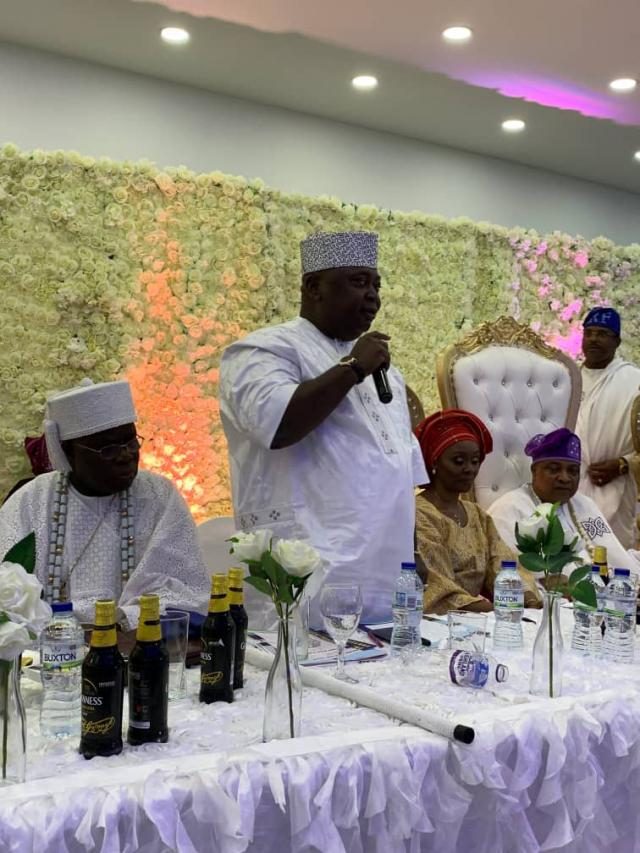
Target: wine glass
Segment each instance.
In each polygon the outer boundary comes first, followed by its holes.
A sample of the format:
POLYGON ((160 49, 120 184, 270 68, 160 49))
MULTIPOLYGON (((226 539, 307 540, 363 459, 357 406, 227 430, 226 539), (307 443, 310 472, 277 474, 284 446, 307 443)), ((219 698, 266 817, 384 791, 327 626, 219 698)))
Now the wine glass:
POLYGON ((344 663, 345 645, 358 626, 363 607, 360 587, 356 584, 335 584, 325 584, 322 590, 320 598, 320 609, 327 632, 336 644, 337 648, 337 668, 334 675, 337 679, 351 683, 358 683, 357 679, 346 674, 344 663))

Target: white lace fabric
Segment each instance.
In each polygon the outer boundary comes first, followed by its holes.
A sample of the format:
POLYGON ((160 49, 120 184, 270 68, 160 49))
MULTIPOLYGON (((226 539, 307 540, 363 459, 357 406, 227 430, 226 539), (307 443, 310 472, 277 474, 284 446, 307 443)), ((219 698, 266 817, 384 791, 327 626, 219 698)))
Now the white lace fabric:
MULTIPOLYGON (((68 596, 80 621, 89 623, 93 622, 95 601, 100 598, 115 598, 119 607, 119 619, 125 627, 136 627, 139 596, 144 593, 159 593, 162 604, 206 613, 209 592, 209 574, 205 568, 197 541, 194 522, 184 501, 170 481, 150 472, 140 471, 130 489, 135 518, 135 570, 123 589, 121 579, 120 528, 119 502, 111 497, 85 497, 70 486, 62 575, 62 581, 68 578, 68 596)), ((12 545, 33 530, 36 534, 36 572, 41 582, 46 586, 47 562, 54 486, 57 473, 40 475, 14 494, 0 510, 0 554, 6 553, 12 545)))

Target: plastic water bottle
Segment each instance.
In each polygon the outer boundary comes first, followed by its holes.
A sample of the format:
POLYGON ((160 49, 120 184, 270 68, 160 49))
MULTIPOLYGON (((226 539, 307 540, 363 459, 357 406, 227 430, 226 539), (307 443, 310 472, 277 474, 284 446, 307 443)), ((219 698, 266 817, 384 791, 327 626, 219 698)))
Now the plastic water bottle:
POLYGON ((632 663, 634 655, 634 650, 636 615, 636 590, 630 579, 630 569, 615 568, 613 579, 606 588, 606 597, 604 613, 605 620, 604 656, 607 660, 623 663, 632 663))
POLYGON ((74 615, 71 601, 52 604, 53 616, 42 632, 40 638, 41 677, 43 688, 43 698, 40 717, 41 734, 47 737, 54 738, 80 735, 81 707, 81 676, 82 664, 86 651, 84 640, 84 631, 74 615))
POLYGON ((415 581, 416 593, 415 608, 413 616, 412 625, 414 632, 413 641, 415 655, 422 651, 421 624, 423 615, 424 597, 424 585, 416 569, 415 574, 415 581))
POLYGON ((472 652, 464 650, 455 650, 452 655, 449 664, 449 671, 452 682, 461 686, 467 686, 479 689, 488 685, 495 686, 504 682, 508 679, 509 673, 508 667, 498 662, 493 658, 481 652, 472 652))
POLYGON ((599 564, 594 564, 589 579, 594 588, 597 602, 597 608, 593 609, 578 602, 574 602, 574 624, 571 647, 574 652, 585 655, 598 656, 602 653, 602 627, 604 616, 604 609, 606 594, 606 587, 602 577, 599 564))
POLYGON ((420 641, 419 636, 419 626, 416 627, 417 598, 416 569, 416 563, 401 563, 401 572, 396 582, 392 604, 393 624, 391 639, 390 652, 392 657, 402 656, 406 658, 414 655, 420 641), (416 633, 418 633, 418 640, 416 643, 416 633))
POLYGON ((524 607, 524 590, 522 580, 518 572, 516 561, 502 561, 501 569, 495 580, 494 591, 494 601, 495 623, 493 639, 493 646, 500 649, 511 650, 522 648, 523 644, 522 618, 524 607))

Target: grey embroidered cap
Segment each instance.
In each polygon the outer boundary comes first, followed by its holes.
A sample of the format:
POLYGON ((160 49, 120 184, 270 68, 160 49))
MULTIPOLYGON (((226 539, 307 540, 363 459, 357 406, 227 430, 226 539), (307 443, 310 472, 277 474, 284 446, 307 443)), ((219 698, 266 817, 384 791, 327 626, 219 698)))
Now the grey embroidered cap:
POLYGON ((377 268, 377 253, 378 235, 373 232, 337 232, 333 233, 319 233, 313 234, 303 240, 300 245, 302 273, 306 274, 323 270, 344 267, 358 267, 377 268))

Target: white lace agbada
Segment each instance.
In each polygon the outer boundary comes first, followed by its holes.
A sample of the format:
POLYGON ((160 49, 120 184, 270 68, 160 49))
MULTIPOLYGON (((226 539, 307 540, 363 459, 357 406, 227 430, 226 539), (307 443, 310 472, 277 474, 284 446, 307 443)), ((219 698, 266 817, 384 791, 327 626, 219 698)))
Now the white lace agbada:
POLYGON ((591 464, 624 456, 629 461, 633 453, 633 446, 630 418, 631 407, 640 390, 640 368, 617 357, 604 369, 589 369, 582 366, 583 396, 575 429, 582 442, 582 472, 580 491, 595 502, 618 538, 627 549, 636 544, 637 532, 635 524, 638 494, 635 479, 631 472, 626 475, 617 477, 605 486, 599 486, 592 483, 587 473, 587 467, 591 464))
MULTIPOLYGON (((142 593, 157 593, 165 605, 206 613, 209 590, 209 578, 197 542, 194 522, 183 499, 170 481, 154 473, 139 471, 130 490, 135 519, 135 569, 123 589, 121 580, 120 527, 119 501, 116 496, 88 497, 69 486, 67 523, 61 575, 67 586, 67 594, 79 619, 84 622, 93 622, 95 601, 100 598, 112 598, 118 602, 120 622, 126 627, 136 627, 138 616, 137 600, 142 593)), ((45 589, 47 584, 47 560, 54 490, 58 472, 39 476, 16 492, 0 509, 0 555, 4 555, 12 545, 32 531, 36 533, 36 572, 45 589)))
MULTIPOLYGON (((595 502, 578 491, 570 501, 559 506, 558 515, 564 530, 577 539, 576 550, 582 563, 588 565, 593 562, 593 546, 604 546, 607 550, 607 560, 610 568, 620 567, 629 569, 633 575, 640 576, 640 564, 634 555, 625 549, 612 530, 595 502)), ((525 485, 503 495, 489 507, 488 513, 492 518, 503 540, 512 550, 518 552, 515 537, 515 524, 529 517, 540 503, 530 485, 525 485)))
MULTIPOLYGON (((241 529, 271 528, 276 536, 305 539, 319 550, 330 580, 360 583, 364 600, 363 621, 390 618, 393 587, 403 561, 412 560, 415 516, 414 486, 428 481, 419 445, 412 434, 403 377, 392 367, 387 374, 394 396, 390 405, 380 404, 372 377, 353 387, 327 419, 302 440, 289 447, 272 451, 269 447, 297 385, 325 373, 352 350, 353 344, 328 338, 308 320, 298 319, 258 331, 227 348, 220 366, 220 411, 230 453, 234 508, 237 524, 241 529)), ((247 604, 256 626, 259 607, 251 613, 252 593, 247 589, 247 604)))

